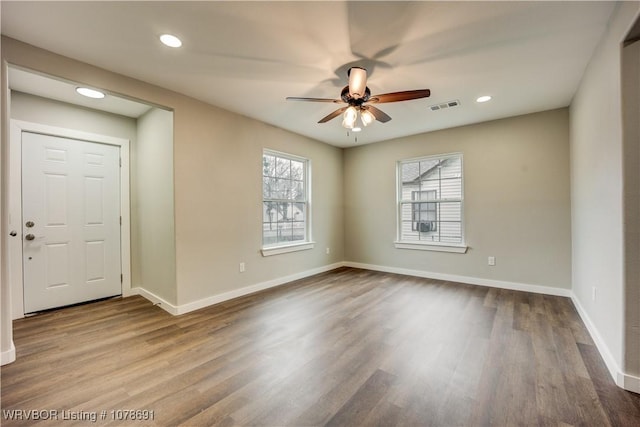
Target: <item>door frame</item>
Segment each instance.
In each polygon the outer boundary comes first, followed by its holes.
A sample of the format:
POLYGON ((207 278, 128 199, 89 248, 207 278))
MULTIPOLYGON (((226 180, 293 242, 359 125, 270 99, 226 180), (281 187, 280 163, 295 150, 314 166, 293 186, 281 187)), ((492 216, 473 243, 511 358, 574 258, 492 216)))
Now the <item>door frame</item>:
POLYGON ((131 296, 130 217, 130 199, 129 195, 130 175, 129 153, 130 141, 126 139, 92 133, 12 119, 10 127, 9 172, 8 198, 9 202, 9 229, 19 233, 19 238, 10 238, 8 245, 8 272, 11 289, 11 310, 12 320, 24 317, 24 284, 23 275, 22 204, 22 159, 21 148, 23 132, 27 132, 117 146, 120 148, 121 165, 120 170, 120 213, 123 221, 120 228, 121 246, 120 250, 122 274, 122 296, 131 296))

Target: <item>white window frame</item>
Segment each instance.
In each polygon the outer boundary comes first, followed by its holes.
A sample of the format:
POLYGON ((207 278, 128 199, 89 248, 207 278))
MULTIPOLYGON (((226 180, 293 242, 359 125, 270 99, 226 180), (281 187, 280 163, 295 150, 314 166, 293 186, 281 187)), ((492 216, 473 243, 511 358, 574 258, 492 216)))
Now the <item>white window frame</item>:
POLYGON ((396 220, 397 232, 396 240, 394 243, 397 249, 423 250, 432 251, 458 253, 466 253, 468 248, 465 238, 465 223, 464 216, 465 212, 464 205, 464 165, 462 153, 448 153, 448 154, 424 156, 414 158, 398 160, 396 164, 396 212, 397 216, 396 220), (461 164, 461 197, 454 199, 446 199, 446 201, 456 202, 460 202, 461 236, 461 243, 434 242, 420 241, 412 241, 402 240, 402 205, 412 200, 402 200, 402 165, 406 163, 411 163, 428 160, 433 160, 437 159, 441 160, 455 157, 459 157, 461 164))
MULTIPOLYGON (((264 224, 263 212, 265 200, 272 201, 281 201, 274 199, 265 199, 264 194, 264 188, 262 185, 263 173, 260 174, 261 180, 262 195, 261 208, 261 233, 262 245, 261 252, 264 257, 269 256, 312 249, 314 248, 315 243, 312 239, 311 213, 312 209, 311 198, 311 160, 307 158, 265 148, 260 159, 260 169, 262 172, 264 155, 274 156, 304 163, 304 180, 305 200, 295 202, 300 203, 305 203, 305 239, 302 241, 288 242, 284 242, 268 245, 264 245, 264 224)), ((292 202, 289 200, 280 200, 283 202, 292 202)))

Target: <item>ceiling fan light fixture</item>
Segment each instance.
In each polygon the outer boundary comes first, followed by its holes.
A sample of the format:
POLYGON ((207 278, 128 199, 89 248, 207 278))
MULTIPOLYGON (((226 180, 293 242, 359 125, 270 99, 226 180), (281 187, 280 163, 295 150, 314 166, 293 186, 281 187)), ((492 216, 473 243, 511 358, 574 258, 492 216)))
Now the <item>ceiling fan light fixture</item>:
POLYGON ((177 37, 173 35, 169 34, 164 34, 160 36, 160 41, 165 45, 169 47, 176 48, 183 46, 181 40, 177 37))
POLYGON ((365 109, 361 110, 361 120, 364 126, 367 126, 375 121, 375 118, 373 114, 369 111, 365 109))
POLYGON ((355 125, 355 123, 357 119, 357 110, 354 106, 350 106, 344 111, 342 126, 349 129, 353 129, 355 125))
POLYGON ((352 98, 357 99, 364 97, 366 90, 366 84, 367 76, 366 69, 359 67, 353 67, 348 70, 349 84, 349 94, 352 98))

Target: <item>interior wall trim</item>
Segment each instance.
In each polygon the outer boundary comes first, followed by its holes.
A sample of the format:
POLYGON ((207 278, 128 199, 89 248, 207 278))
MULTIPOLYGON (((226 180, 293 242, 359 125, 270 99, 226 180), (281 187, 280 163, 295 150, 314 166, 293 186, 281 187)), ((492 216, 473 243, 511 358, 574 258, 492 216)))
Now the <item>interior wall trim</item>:
POLYGON ((328 265, 259 283, 208 297, 181 305, 175 305, 152 293, 142 287, 136 287, 131 289, 131 294, 135 294, 140 295, 162 308, 166 311, 173 315, 180 315, 236 298, 272 288, 297 280, 339 268, 344 266, 343 262, 333 263, 328 265))
POLYGON ((411 276, 441 280, 504 289, 529 292, 550 295, 566 297, 571 297, 571 290, 566 288, 561 288, 497 280, 450 274, 432 272, 420 270, 407 269, 395 267, 374 265, 347 261, 343 265, 350 267, 411 276))
POLYGON ((127 297, 137 295, 139 295, 150 301, 153 304, 158 306, 174 316, 178 316, 178 307, 175 305, 170 303, 164 299, 158 296, 142 287, 136 287, 132 288, 128 294, 123 294, 123 297, 127 297))
POLYGON ((572 292, 571 298, 573 303, 595 344, 614 382, 620 387, 630 392, 640 393, 640 377, 638 377, 624 373, 615 359, 612 354, 595 325, 590 318, 580 302, 577 296, 572 292))
POLYGON ((491 287, 572 298, 573 294, 570 289, 552 287, 471 277, 392 267, 346 261, 332 264, 259 283, 180 305, 174 305, 147 290, 142 286, 132 288, 130 295, 140 295, 144 297, 173 315, 180 315, 239 297, 285 284, 290 282, 342 267, 349 267, 426 278, 491 287))
POLYGON ((11 342, 11 348, 7 350, 2 352, 0 355, 0 365, 5 365, 14 362, 16 359, 16 350, 13 342, 11 342))

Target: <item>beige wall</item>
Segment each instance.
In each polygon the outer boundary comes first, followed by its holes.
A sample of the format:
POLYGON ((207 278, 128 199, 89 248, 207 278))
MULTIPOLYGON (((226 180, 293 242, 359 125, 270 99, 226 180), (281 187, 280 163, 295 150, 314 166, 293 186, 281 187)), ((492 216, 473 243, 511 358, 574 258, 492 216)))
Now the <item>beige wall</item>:
MULTIPOLYGON (((623 160, 621 94, 621 44, 640 9, 640 2, 625 2, 617 6, 608 29, 587 68, 571 106, 571 192, 572 214, 572 259, 573 291, 578 302, 588 317, 599 338, 601 352, 610 370, 614 375, 624 369, 625 349, 625 328, 628 323, 625 317, 625 302, 627 298, 624 280, 625 261, 623 211, 623 160), (592 298, 592 289, 596 288, 596 300, 592 298)), ((632 181, 627 184, 637 188, 639 183, 632 181)))
POLYGON ((342 150, 223 110, 162 88, 63 57, 3 36, 2 41, 2 56, 8 63, 100 88, 174 110, 175 239, 176 249, 176 303, 181 305, 244 287, 343 261, 342 150), (311 250, 263 258, 260 252, 261 238, 261 158, 263 148, 269 148, 307 157, 312 161, 313 174, 312 195, 313 235, 317 245, 311 250), (239 262, 245 262, 247 271, 241 274, 238 270, 239 262), (324 253, 327 247, 331 248, 331 255, 324 253))
POLYGON ((132 149, 131 163, 132 209, 132 260, 139 260, 132 272, 132 287, 141 287, 173 304, 177 302, 174 207, 173 128, 173 112, 154 108, 137 119, 137 140, 132 149))
POLYGON ((570 258, 569 143, 567 108, 413 136, 349 149, 345 153, 345 237, 346 259, 353 262, 458 276, 568 289, 571 283, 570 258), (393 246, 396 235, 396 161, 415 157, 462 152, 464 167, 464 220, 466 240, 470 250, 465 254, 397 249, 393 246), (496 256, 496 266, 487 266, 487 256, 496 256))
MULTIPOLYGON (((176 227, 178 278, 178 303, 183 304, 223 292, 343 261, 342 186, 342 150, 302 137, 280 129, 211 107, 211 109, 194 109, 189 112, 194 125, 182 139, 176 138, 176 227), (266 148, 310 158, 312 171, 312 208, 313 238, 317 243, 313 250, 267 257, 261 256, 262 228, 262 151, 266 148), (246 273, 239 274, 239 262, 246 262, 246 273), (331 248, 331 255, 324 253, 327 247, 331 248)), ((176 128, 181 113, 176 109, 176 128)))

